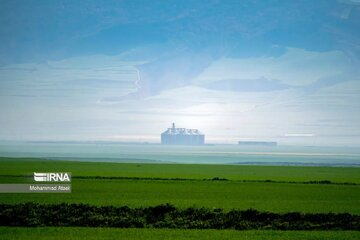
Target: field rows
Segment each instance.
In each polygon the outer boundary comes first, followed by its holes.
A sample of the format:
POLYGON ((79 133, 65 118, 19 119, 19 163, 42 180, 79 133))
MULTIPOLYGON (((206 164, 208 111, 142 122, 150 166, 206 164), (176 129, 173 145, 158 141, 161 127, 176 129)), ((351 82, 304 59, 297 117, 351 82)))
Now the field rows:
MULTIPOLYGON (((33 182, 33 172, 71 172, 73 177, 72 182, 72 193, 67 194, 33 193, 16 194, 4 193, 0 194, 0 203, 7 203, 11 204, 27 202, 50 203, 82 203, 101 206, 118 206, 141 207, 153 206, 168 203, 180 208, 194 207, 221 208, 226 210, 235 209, 242 210, 252 208, 257 210, 283 213, 287 212, 326 213, 332 212, 337 213, 347 212, 353 214, 360 214, 360 168, 322 167, 287 167, 224 165, 146 164, 105 163, 60 161, 48 161, 37 159, 18 159, 0 158, 0 183, 18 183, 33 182), (289 182, 325 181, 336 183, 355 183, 358 185, 284 183, 289 182), (200 181, 204 179, 214 178, 225 178, 230 181, 200 181), (151 178, 169 178, 166 180, 151 180, 151 178), (172 178, 180 178, 188 180, 169 180, 172 178), (241 182, 247 180, 255 182, 241 182), (263 182, 268 180, 277 182, 263 182)), ((52 227, 38 228, 0 227, 0 239, 68 239, 72 240, 87 239, 192 239, 200 240, 213 239, 285 240, 289 239, 308 240, 336 239, 353 240, 360 238, 359 232, 349 231, 269 231, 201 230, 160 229, 137 229, 52 227)))
POLYGON ((68 227, 26 228, 16 227, 0 227, 0 239, 9 239, 18 240, 28 239, 41 240, 46 239, 61 240, 65 239, 70 240, 81 240, 86 239, 90 240, 101 239, 116 239, 131 240, 135 239, 140 240, 147 240, 151 239, 164 240, 175 240, 179 239, 196 240, 236 240, 240 239, 247 240, 330 240, 356 240, 360 238, 360 232, 350 231, 247 231, 225 230, 189 230, 167 229, 126 229, 104 228, 86 228, 76 227, 78 228, 68 227))
POLYGON ((236 165, 220 165, 188 164, 140 164, 97 162, 56 161, 52 160, 45 161, 40 159, 24 159, 0 158, 0 175, 27 175, 31 176, 34 171, 43 172, 49 172, 53 171, 58 172, 72 172, 73 176, 105 176, 110 177, 112 176, 148 178, 175 178, 198 179, 211 179, 215 177, 224 178, 231 180, 263 180, 286 181, 294 181, 298 182, 309 181, 318 181, 327 180, 340 183, 347 182, 360 183, 360 168, 352 167, 323 167, 279 166, 258 166, 236 165))
MULTIPOLYGON (((137 180, 129 179, 83 179, 73 178, 72 183, 72 193, 66 194, 35 193, 29 194, 0 194, 0 203, 15 203, 33 201, 41 203, 58 203, 62 202, 77 203, 87 203, 97 205, 110 205, 135 207, 150 206, 169 203, 182 208, 194 206, 201 207, 231 209, 243 209, 254 208, 261 211, 282 212, 298 211, 303 212, 348 212, 354 214, 360 214, 360 185, 354 185, 281 183, 263 182, 212 181, 137 180)), ((18 161, 2 160, 0 164, 0 173, 7 176, 0 176, 0 182, 22 182, 21 178, 8 175, 29 175, 24 181, 32 180, 30 175, 35 171, 43 172, 52 171, 69 171, 74 176, 91 176, 144 177, 177 177, 197 179, 219 177, 236 180, 245 178, 256 180, 262 179, 281 180, 325 180, 351 182, 359 182, 359 168, 290 167, 233 166, 194 165, 147 164, 94 163, 74 162, 22 160, 18 161)))

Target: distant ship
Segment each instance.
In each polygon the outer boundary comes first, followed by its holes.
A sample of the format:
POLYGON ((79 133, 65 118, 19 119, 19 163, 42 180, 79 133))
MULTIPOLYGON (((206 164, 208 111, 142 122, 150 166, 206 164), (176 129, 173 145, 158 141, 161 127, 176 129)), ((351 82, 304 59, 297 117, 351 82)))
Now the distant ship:
POLYGON ((239 145, 250 146, 277 146, 277 142, 265 141, 239 141, 238 143, 239 145))
POLYGON ((173 123, 171 128, 169 128, 164 132, 161 135, 161 144, 170 145, 204 145, 205 141, 205 135, 198 130, 196 129, 176 128, 174 123, 173 123))

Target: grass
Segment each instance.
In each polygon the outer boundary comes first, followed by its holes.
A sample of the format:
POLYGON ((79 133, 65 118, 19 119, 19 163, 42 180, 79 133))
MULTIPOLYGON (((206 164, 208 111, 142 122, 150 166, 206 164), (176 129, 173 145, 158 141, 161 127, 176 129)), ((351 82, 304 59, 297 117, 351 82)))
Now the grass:
POLYGON ((147 240, 151 239, 164 240, 188 239, 201 240, 214 240, 218 239, 225 240, 239 239, 250 240, 316 240, 355 240, 360 238, 360 232, 348 231, 246 231, 224 230, 188 230, 166 229, 126 229, 102 228, 56 227, 34 228, 4 227, 0 227, 0 239, 30 239, 28 240, 34 239, 38 240, 45 239, 62 239, 72 240, 93 239, 128 239, 147 240))
POLYGON ((42 203, 58 203, 62 202, 81 203, 86 203, 98 205, 125 205, 133 207, 148 206, 170 203, 178 207, 188 207, 192 206, 201 207, 232 209, 243 209, 254 208, 261 211, 284 212, 294 211, 305 212, 348 212, 354 214, 360 214, 360 185, 313 184, 289 183, 242 182, 235 180, 261 180, 268 179, 273 180, 292 181, 330 180, 334 182, 354 182, 359 183, 360 168, 293 167, 233 166, 227 165, 193 165, 100 163, 60 161, 41 161, 34 159, 1 159, 0 164, 0 176, 0 182, 18 182, 31 180, 31 174, 35 171, 71 171, 73 176, 106 176, 139 177, 184 178, 198 179, 218 177, 230 179, 230 181, 206 181, 142 180, 120 179, 72 179, 72 194, 62 194, 37 193, 29 194, 0 194, 0 203, 15 203, 31 201, 42 203), (20 177, 12 177, 8 175, 29 175, 28 179, 20 177))
POLYGON ((290 166, 257 166, 235 165, 176 164, 149 164, 111 163, 64 161, 33 159, 0 158, 0 175, 8 175, 31 174, 35 171, 57 171, 55 172, 67 171, 72 172, 73 176, 104 176, 141 177, 150 178, 154 177, 165 178, 181 178, 200 179, 217 177, 232 180, 264 180, 287 181, 292 181, 329 180, 333 182, 347 182, 360 183, 360 168, 352 167, 312 167, 290 166))
POLYGON ((215 182, 201 181, 148 181, 126 180, 81 180, 75 179, 72 184, 72 193, 68 194, 61 194, 57 193, 53 194, 46 193, 0 194, 0 203, 16 203, 29 201, 33 201, 41 203, 59 203, 63 202, 80 203, 86 203, 98 205, 113 205, 120 206, 125 205, 133 207, 158 205, 165 203, 170 203, 179 207, 188 207, 192 206, 201 207, 232 209, 232 208, 243 209, 254 208, 262 211, 283 212, 295 211, 304 212, 347 212, 356 214, 360 213, 360 186, 325 185, 262 183, 215 182))
MULTIPOLYGON (((314 184, 303 184, 299 182, 328 180, 334 183, 342 183, 347 182, 360 184, 360 168, 324 167, 249 166, 229 165, 141 164, 111 163, 79 162, 33 159, 23 159, 0 158, 0 183, 9 183, 32 182, 32 172, 72 172, 72 194, 12 194, 6 193, 0 194, 0 203, 16 203, 33 201, 41 203, 59 203, 63 202, 80 203, 86 203, 98 205, 127 205, 132 207, 147 206, 169 203, 179 207, 186 207, 190 206, 231 209, 235 208, 242 209, 254 208, 261 211, 284 212, 298 211, 303 212, 348 212, 354 214, 360 214, 360 185, 314 184), (76 178, 77 177, 95 177, 93 176, 110 177, 149 178, 181 178, 194 180, 156 180, 76 178), (242 182, 238 180, 266 180, 292 182, 299 183, 242 182), (202 181, 202 179, 211 179, 215 177, 225 178, 230 181, 202 181)), ((352 231, 244 231, 226 230, 190 230, 168 229, 136 229, 57 227, 32 228, 10 227, 0 227, 0 239, 68 239, 72 240, 83 239, 192 239, 200 240, 205 239, 244 239, 258 240, 262 239, 277 240, 339 239, 350 240, 360 239, 360 233, 352 231)))

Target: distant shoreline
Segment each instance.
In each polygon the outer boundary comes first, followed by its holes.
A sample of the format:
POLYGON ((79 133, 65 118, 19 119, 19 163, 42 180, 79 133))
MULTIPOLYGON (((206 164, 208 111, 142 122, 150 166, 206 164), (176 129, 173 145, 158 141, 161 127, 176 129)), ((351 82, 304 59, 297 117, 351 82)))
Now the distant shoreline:
POLYGON ((182 146, 177 145, 114 143, 62 143, 58 142, 44 143, 30 143, 26 142, 8 143, 0 143, 0 156, 7 157, 39 158, 43 159, 62 160, 88 161, 95 162, 129 162, 133 163, 196 164, 239 165, 309 166, 352 167, 360 167, 360 148, 307 147, 285 146, 250 146, 228 145, 182 146))
POLYGON ((280 166, 303 167, 356 167, 354 168, 360 167, 360 163, 358 164, 352 164, 336 163, 332 164, 328 163, 317 163, 295 162, 249 162, 251 161, 244 162, 222 163, 203 163, 183 162, 167 161, 144 159, 139 159, 117 158, 89 158, 85 157, 81 158, 77 157, 28 157, 24 156, 20 157, 15 157, 1 156, 0 154, 0 161, 4 159, 24 159, 56 161, 74 161, 83 162, 106 163, 115 163, 150 164, 175 164, 198 165, 238 165, 261 166, 280 166))

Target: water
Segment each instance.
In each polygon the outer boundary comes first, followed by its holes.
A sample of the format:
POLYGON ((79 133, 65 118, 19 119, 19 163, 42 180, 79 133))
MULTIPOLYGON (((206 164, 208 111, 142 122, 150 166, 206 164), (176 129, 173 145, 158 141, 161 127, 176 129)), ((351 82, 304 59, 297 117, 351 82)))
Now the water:
POLYGON ((0 156, 7 157, 35 157, 51 159, 60 159, 84 161, 90 161, 131 162, 152 162, 183 163, 214 164, 250 164, 273 165, 308 165, 331 166, 360 166, 360 149, 355 148, 337 147, 312 147, 290 146, 261 146, 253 147, 249 146, 227 145, 183 146, 166 146, 154 144, 135 144, 113 143, 55 143, 43 142, 0 142, 0 156))

